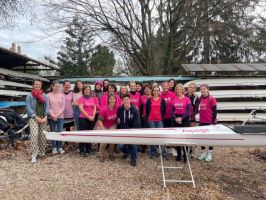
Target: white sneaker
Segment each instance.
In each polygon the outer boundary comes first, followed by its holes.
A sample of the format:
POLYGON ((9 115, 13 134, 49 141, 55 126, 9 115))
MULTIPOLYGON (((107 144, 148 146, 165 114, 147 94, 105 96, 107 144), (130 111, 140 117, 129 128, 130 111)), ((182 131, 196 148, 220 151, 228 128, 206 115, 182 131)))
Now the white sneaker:
POLYGON ((44 157, 45 155, 45 153, 41 153, 40 155, 39 153, 39 156, 44 157))
POLYGON ((31 162, 32 163, 36 163, 37 159, 36 161, 36 156, 32 156, 31 159, 32 157, 31 162))
POLYGON ((207 156, 205 152, 204 152, 202 153, 201 153, 198 159, 201 160, 205 160, 207 156))
POLYGON ((212 159, 212 154, 209 153, 205 159, 205 161, 210 162, 212 159))
POLYGON ((61 148, 59 148, 58 151, 60 154, 64 154, 66 152, 61 148))
POLYGON ((54 155, 58 153, 57 148, 53 148, 52 151, 53 156, 54 155))

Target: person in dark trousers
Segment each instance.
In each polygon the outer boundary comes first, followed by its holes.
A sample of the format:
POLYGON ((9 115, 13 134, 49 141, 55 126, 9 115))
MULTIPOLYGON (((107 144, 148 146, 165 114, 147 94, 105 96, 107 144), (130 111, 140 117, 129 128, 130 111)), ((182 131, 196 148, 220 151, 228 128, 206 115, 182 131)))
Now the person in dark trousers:
MULTIPOLYGON (((191 103, 191 110, 189 118, 190 122, 190 127, 194 127, 197 126, 196 119, 196 115, 198 112, 199 104, 199 100, 200 98, 196 95, 197 87, 195 83, 190 83, 187 89, 187 91, 185 95, 190 99, 191 103)), ((193 154, 193 147, 190 147, 189 151, 190 157, 191 158, 193 159, 194 155, 193 154)))
MULTIPOLYGON (((176 88, 175 89, 176 93, 176 97, 173 99, 172 104, 172 114, 174 121, 174 127, 190 127, 189 116, 191 108, 191 103, 189 98, 184 95, 185 91, 185 90, 182 84, 177 84, 176 88)), ((177 161, 181 161, 181 147, 177 147, 177 155, 176 159, 177 161)), ((186 162, 186 158, 185 149, 184 152, 184 162, 186 162)))
MULTIPOLYGON (((87 86, 84 86, 82 92, 83 92, 83 96, 81 96, 78 103, 79 103, 80 114, 79 119, 79 126, 80 130, 93 130, 95 125, 95 121, 96 107, 96 101, 94 97, 92 95, 91 88, 88 84, 87 86)), ((81 156, 84 157, 87 155, 85 154, 89 154, 91 150, 91 144, 89 143, 81 143, 79 144, 80 152, 81 156)))
MULTIPOLYGON (((140 115, 137 108, 130 103, 130 97, 128 94, 124 95, 122 100, 123 104, 118 108, 117 117, 117 128, 120 129, 128 129, 139 128, 141 127, 140 116, 140 115)), ((130 156, 128 155, 131 154, 131 160, 130 164, 133 166, 136 166, 137 154, 137 149, 138 151, 137 145, 121 144, 119 144, 118 147, 124 154, 121 159, 126 159, 130 156)))

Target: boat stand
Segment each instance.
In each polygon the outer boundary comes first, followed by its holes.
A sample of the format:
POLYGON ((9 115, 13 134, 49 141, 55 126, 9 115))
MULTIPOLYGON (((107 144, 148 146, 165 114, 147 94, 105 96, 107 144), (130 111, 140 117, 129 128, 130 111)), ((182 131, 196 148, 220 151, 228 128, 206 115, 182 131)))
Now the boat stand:
POLYGON ((182 166, 164 166, 164 162, 163 161, 161 145, 159 145, 160 159, 161 168, 162 172, 163 184, 164 188, 166 188, 166 182, 186 183, 191 183, 193 184, 193 188, 196 188, 194 179, 190 163, 190 155, 188 155, 187 149, 184 147, 189 146, 192 146, 194 150, 196 145, 191 143, 169 143, 166 145, 177 146, 181 146, 185 148, 184 149, 186 154, 187 162, 182 166), (165 176, 165 169, 179 169, 183 170, 186 166, 188 167, 191 179, 187 180, 175 179, 166 179, 165 176))

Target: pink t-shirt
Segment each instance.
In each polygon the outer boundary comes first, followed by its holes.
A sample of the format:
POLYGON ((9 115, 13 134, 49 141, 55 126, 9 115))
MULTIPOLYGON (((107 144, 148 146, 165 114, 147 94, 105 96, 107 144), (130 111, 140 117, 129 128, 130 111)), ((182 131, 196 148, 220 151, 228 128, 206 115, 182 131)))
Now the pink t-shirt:
POLYGON ((66 94, 62 91, 63 96, 64 94, 65 99, 65 103, 64 118, 68 119, 66 118, 73 118, 74 116, 72 105, 73 101, 73 94, 74 93, 70 92, 67 94, 66 94))
POLYGON ((162 91, 160 95, 160 97, 165 99, 166 105, 166 109, 164 117, 164 119, 170 119, 172 118, 171 111, 172 101, 175 97, 175 94, 171 91, 166 92, 162 91))
POLYGON ((191 105, 191 102, 189 98, 185 96, 184 97, 180 99, 179 97, 175 96, 172 102, 172 106, 174 106, 174 108, 175 114, 182 115, 186 112, 187 105, 191 105))
MULTIPOLYGON (((83 108, 85 111, 89 116, 93 116, 94 114, 94 107, 96 106, 96 102, 94 97, 90 97, 87 99, 82 96, 83 97, 80 97, 79 101, 79 105, 82 104, 83 104, 83 108)), ((80 113, 79 117, 84 118, 88 118, 82 114, 84 113, 80 113)))
POLYGON ((65 99, 63 94, 59 93, 55 93, 51 92, 52 93, 48 93, 49 105, 49 113, 51 117, 53 117, 57 116, 59 118, 64 118, 64 114, 65 104, 65 99))
MULTIPOLYGON (((103 93, 105 94, 101 97, 98 110, 100 111, 102 107, 103 108, 106 107, 108 104, 108 93, 106 92, 107 93, 103 93)), ((116 105, 119 106, 123 103, 122 102, 120 98, 119 95, 115 94, 116 100, 116 102, 117 100, 116 105)))
POLYGON ((134 96, 132 93, 129 93, 130 97, 131 104, 135 106, 136 106, 137 109, 140 110, 140 104, 141 94, 138 92, 136 92, 134 96))
POLYGON ((161 98, 158 98, 156 101, 152 96, 151 98, 151 108, 149 116, 148 121, 153 121, 157 122, 162 121, 161 116, 161 98))
POLYGON ((82 92, 77 92, 79 93, 73 93, 73 105, 78 106, 78 102, 80 97, 83 95, 82 92))
POLYGON ((116 124, 117 116, 117 111, 119 106, 117 105, 112 109, 114 110, 110 110, 109 106, 104 107, 100 112, 99 117, 102 121, 105 128, 109 128, 115 125, 116 124))
POLYGON ((142 96, 141 97, 141 102, 140 102, 143 107, 143 114, 145 117, 146 113, 146 107, 147 99, 151 97, 144 95, 142 96))
POLYGON ((213 106, 217 105, 216 99, 214 97, 210 96, 209 96, 205 98, 202 97, 200 101, 200 107, 199 105, 200 112, 199 110, 200 118, 200 123, 210 123, 211 125, 212 121, 212 117, 213 113, 212 108, 213 106))

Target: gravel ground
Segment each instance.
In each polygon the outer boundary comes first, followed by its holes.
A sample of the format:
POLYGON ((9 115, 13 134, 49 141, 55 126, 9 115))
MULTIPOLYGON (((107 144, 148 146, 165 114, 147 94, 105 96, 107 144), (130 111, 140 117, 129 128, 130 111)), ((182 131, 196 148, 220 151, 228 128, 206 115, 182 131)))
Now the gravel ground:
MULTIPOLYGON (((138 154, 139 157, 136 168, 129 165, 129 160, 121 160, 121 154, 116 154, 116 161, 111 161, 107 160, 102 164, 98 159, 97 154, 88 156, 82 159, 76 151, 69 151, 64 155, 58 155, 52 156, 48 154, 45 158, 40 159, 37 163, 33 164, 29 163, 29 155, 26 153, 28 146, 23 143, 16 151, 11 149, 5 150, 0 150, 0 200, 19 199, 23 200, 38 199, 74 200, 83 199, 222 199, 239 199, 243 200, 258 199, 266 199, 266 161, 263 159, 257 159, 252 153, 259 151, 266 153, 265 148, 256 149, 254 148, 215 148, 215 160, 209 163, 193 159, 191 163, 196 183, 196 189, 193 189, 191 184, 168 183, 167 188, 163 190, 161 172, 157 165, 160 161, 150 159, 148 154, 138 154)), ((188 171, 184 170, 178 173, 170 172, 166 174, 172 178, 176 176, 188 178, 188 171)), ((171 157, 166 164, 171 165, 182 164, 171 157)))

